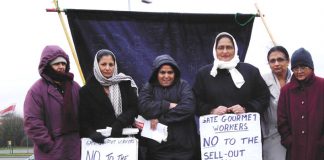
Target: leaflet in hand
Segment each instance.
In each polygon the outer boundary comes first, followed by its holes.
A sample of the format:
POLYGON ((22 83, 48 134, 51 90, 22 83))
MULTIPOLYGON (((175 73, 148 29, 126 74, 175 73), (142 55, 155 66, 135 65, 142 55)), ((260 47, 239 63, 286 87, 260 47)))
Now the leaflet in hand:
POLYGON ((145 120, 144 122, 144 126, 140 136, 152 139, 160 143, 163 141, 167 141, 168 132, 167 131, 168 126, 164 125, 165 124, 158 123, 156 129, 154 130, 151 129, 150 124, 150 120, 145 120))
MULTIPOLYGON (((138 133, 139 131, 139 129, 135 128, 123 128, 122 133, 122 135, 133 135, 138 133)), ((110 127, 106 127, 106 129, 101 129, 95 130, 100 133, 104 136, 108 137, 112 134, 111 133, 112 128, 110 127)))

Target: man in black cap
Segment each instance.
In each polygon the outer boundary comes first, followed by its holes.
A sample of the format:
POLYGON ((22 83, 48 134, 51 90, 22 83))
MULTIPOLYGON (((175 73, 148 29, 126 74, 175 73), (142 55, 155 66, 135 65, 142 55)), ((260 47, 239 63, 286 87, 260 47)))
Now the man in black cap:
POLYGON ((311 55, 308 51, 303 48, 300 48, 293 53, 291 60, 291 68, 293 72, 293 75, 290 82, 282 88, 278 104, 278 130, 281 136, 281 142, 287 149, 287 160, 315 160, 324 159, 323 149, 324 147, 324 99, 323 101, 324 93, 324 79, 316 76, 314 73, 314 67, 311 55))

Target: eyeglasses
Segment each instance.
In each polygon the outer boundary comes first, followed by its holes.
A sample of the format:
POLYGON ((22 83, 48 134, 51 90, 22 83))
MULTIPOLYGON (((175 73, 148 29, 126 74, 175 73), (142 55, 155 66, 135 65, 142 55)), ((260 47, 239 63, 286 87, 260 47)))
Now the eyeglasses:
POLYGON ((170 75, 175 73, 172 71, 159 71, 159 74, 165 75, 163 74, 169 74, 170 75))
POLYGON ((277 62, 280 63, 286 60, 286 59, 280 57, 280 58, 275 59, 271 59, 270 58, 269 63, 274 64, 277 62))
POLYGON ((299 66, 297 66, 292 69, 293 72, 300 72, 298 71, 303 72, 305 71, 305 70, 309 68, 309 67, 301 65, 299 66))
POLYGON ((215 49, 220 50, 225 50, 223 49, 229 50, 233 50, 235 48, 232 46, 219 46, 215 49))

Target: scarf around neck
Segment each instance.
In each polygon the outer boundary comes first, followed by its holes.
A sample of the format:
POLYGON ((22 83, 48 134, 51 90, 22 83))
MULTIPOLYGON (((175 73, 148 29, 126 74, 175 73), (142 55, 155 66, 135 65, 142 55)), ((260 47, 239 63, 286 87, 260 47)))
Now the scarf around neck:
POLYGON ((109 93, 108 97, 110 100, 113 106, 115 112, 115 116, 118 117, 122 112, 122 102, 120 90, 118 83, 119 83, 122 81, 130 81, 132 87, 136 88, 136 93, 138 93, 137 85, 131 77, 122 73, 117 74, 117 66, 116 59, 115 55, 112 54, 113 57, 114 55, 115 63, 115 67, 113 73, 113 75, 109 78, 104 77, 101 72, 99 66, 97 59, 97 53, 94 60, 94 68, 93 66, 94 75, 96 79, 102 86, 109 87, 109 93))
POLYGON ((238 50, 238 48, 235 40, 233 36, 230 34, 226 32, 221 32, 216 36, 214 45, 213 46, 213 55, 214 59, 213 66, 210 72, 210 75, 214 77, 216 77, 217 73, 217 69, 228 69, 229 72, 234 83, 237 88, 241 88, 241 87, 245 82, 245 81, 241 73, 235 68, 240 61, 238 55, 237 56, 238 50), (235 52, 234 53, 235 56, 229 61, 220 61, 217 57, 216 49, 216 43, 219 37, 223 35, 226 35, 232 38, 235 52))
POLYGON ((239 59, 237 55, 235 55, 233 59, 229 61, 221 61, 216 58, 215 58, 212 69, 211 68, 210 74, 211 76, 216 77, 217 73, 217 69, 228 69, 228 70, 231 75, 232 79, 234 83, 237 88, 241 88, 241 87, 245 82, 244 78, 243 77, 239 71, 235 68, 239 62, 239 59))
POLYGON ((49 81, 54 84, 53 85, 57 87, 60 93, 63 97, 63 107, 61 115, 62 127, 62 133, 64 134, 72 132, 78 131, 78 127, 77 116, 75 111, 73 107, 75 105, 73 104, 72 85, 74 76, 71 72, 62 73, 54 71, 49 65, 45 70, 43 74, 47 76, 42 76, 44 77, 48 77, 52 80, 49 81), (55 82, 60 82, 58 83, 55 82))

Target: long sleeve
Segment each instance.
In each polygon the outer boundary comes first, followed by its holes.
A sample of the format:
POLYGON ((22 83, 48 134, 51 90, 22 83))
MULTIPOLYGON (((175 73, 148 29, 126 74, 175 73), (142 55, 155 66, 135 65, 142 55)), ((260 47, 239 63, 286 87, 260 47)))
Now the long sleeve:
POLYGON ((165 88, 157 86, 152 87, 151 85, 146 85, 141 92, 140 97, 140 110, 143 117, 147 119, 158 119, 160 123, 167 124, 179 122, 186 120, 194 115, 194 97, 191 89, 189 85, 186 81, 180 80, 179 82, 170 87, 165 88), (175 103, 177 104, 174 108, 170 109, 170 103, 175 103))
POLYGON ((154 94, 153 89, 155 88, 151 85, 147 83, 142 89, 140 92, 139 101, 139 110, 141 115, 146 119, 156 119, 160 117, 161 115, 165 113, 169 110, 170 102, 167 101, 162 99, 160 100, 155 100, 154 98, 154 94))
POLYGON ((182 82, 179 87, 180 101, 173 103, 177 103, 176 107, 173 108, 169 110, 164 114, 163 114, 159 117, 159 121, 162 123, 166 124, 184 121, 185 120, 194 116, 195 107, 194 106, 194 97, 191 88, 187 82, 182 81, 182 82))
POLYGON ((251 99, 247 101, 247 103, 242 105, 247 108, 247 112, 257 112, 261 114, 266 110, 269 105, 270 96, 270 92, 267 85, 266 84, 259 72, 258 70, 257 73, 255 73, 256 76, 253 84, 251 85, 255 85, 251 88, 253 89, 251 99))
POLYGON ((196 78, 193 87, 193 91, 195 96, 196 102, 196 110, 199 116, 204 115, 210 114, 211 110, 214 108, 213 105, 209 104, 206 99, 207 96, 204 94, 206 93, 205 88, 203 81, 203 79, 202 72, 198 72, 196 76, 196 78))
POLYGON ((83 137, 89 137, 92 133, 96 132, 96 128, 92 128, 94 127, 93 123, 93 116, 94 114, 92 109, 90 107, 93 105, 90 104, 91 100, 89 100, 89 93, 85 90, 81 89, 79 93, 80 100, 79 107, 79 116, 80 136, 83 137))
POLYGON ((124 83, 127 85, 121 86, 121 92, 123 92, 122 94, 123 110, 122 114, 118 116, 117 121, 121 123, 123 128, 128 126, 132 124, 134 121, 134 120, 138 113, 138 99, 137 95, 136 90, 135 88, 131 87, 130 83, 124 83))
POLYGON ((32 139, 36 146, 37 145, 42 151, 46 152, 50 151, 54 144, 54 142, 45 123, 46 119, 45 114, 46 112, 44 108, 45 107, 41 99, 41 95, 37 94, 36 94, 32 89, 28 91, 24 104, 24 129, 28 136, 28 137, 32 139))
POLYGON ((281 136, 281 143, 287 148, 291 145, 292 141, 292 133, 289 122, 289 109, 287 97, 285 90, 281 90, 278 103, 278 130, 281 136))

